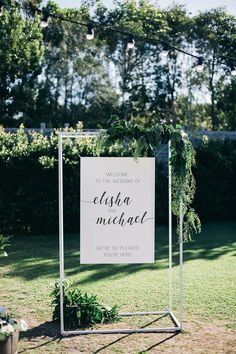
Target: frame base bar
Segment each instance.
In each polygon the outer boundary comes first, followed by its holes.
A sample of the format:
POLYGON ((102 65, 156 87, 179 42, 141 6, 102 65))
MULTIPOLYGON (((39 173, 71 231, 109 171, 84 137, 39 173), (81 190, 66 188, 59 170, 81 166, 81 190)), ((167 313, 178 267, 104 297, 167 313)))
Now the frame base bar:
POLYGON ((125 334, 144 333, 172 333, 181 331, 181 327, 171 327, 169 328, 155 328, 135 329, 124 329, 104 330, 97 330, 71 331, 64 331, 60 334, 65 335, 80 335, 99 334, 125 334))
POLYGON ((178 321, 172 312, 168 311, 160 311, 156 312, 135 312, 119 314, 121 316, 129 316, 156 315, 169 315, 171 319, 177 327, 150 328, 144 328, 116 329, 107 329, 101 330, 103 329, 93 330, 81 330, 61 331, 61 335, 79 335, 100 334, 124 334, 145 333, 171 333, 180 332, 182 329, 178 321))
POLYGON ((154 315, 167 315, 169 314, 170 316, 170 312, 168 311, 161 311, 157 312, 134 312, 120 313, 117 315, 122 316, 137 316, 154 315))
POLYGON ((169 312, 171 318, 175 325, 182 330, 181 325, 180 327, 180 323, 172 312, 169 312))

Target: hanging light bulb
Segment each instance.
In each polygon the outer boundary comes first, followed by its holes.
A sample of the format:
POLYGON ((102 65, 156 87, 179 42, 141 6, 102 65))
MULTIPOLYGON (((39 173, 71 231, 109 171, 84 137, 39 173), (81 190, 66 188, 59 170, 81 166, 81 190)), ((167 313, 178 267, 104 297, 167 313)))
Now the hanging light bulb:
POLYGON ((44 10, 43 15, 40 23, 40 27, 43 28, 49 27, 48 26, 48 20, 49 16, 48 12, 45 12, 44 10))
POLYGON ((129 35, 128 39, 127 48, 128 49, 133 49, 135 45, 135 41, 133 35, 129 35))
POLYGON ((236 75, 236 62, 231 58, 229 62, 230 72, 231 70, 231 75, 235 77, 236 75))
POLYGON ((231 74, 232 76, 236 76, 236 68, 235 66, 233 70, 231 70, 231 74))
POLYGON ((198 60, 196 66, 196 70, 198 73, 202 73, 204 68, 203 63, 203 57, 198 57, 198 60))
POLYGON ((169 53, 168 48, 168 47, 167 43, 164 43, 163 46, 163 50, 162 48, 161 54, 162 58, 167 58, 169 53))
POLYGON ((231 68, 231 74, 232 76, 236 76, 236 66, 234 65, 232 65, 231 68))
POLYGON ((86 39, 89 40, 93 40, 94 38, 94 32, 93 28, 91 24, 90 23, 87 27, 86 39))

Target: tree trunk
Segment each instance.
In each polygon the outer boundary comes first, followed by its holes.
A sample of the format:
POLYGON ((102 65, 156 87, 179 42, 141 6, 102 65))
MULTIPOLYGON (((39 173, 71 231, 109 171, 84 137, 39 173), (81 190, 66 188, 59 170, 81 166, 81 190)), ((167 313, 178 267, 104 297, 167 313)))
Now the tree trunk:
POLYGON ((173 124, 176 124, 177 120, 175 97, 175 85, 174 78, 170 76, 170 71, 167 76, 168 83, 169 87, 170 101, 171 117, 173 124))
POLYGON ((214 85, 215 63, 215 54, 213 54, 213 58, 211 68, 211 72, 209 82, 209 86, 211 94, 211 116, 212 126, 212 130, 217 130, 218 126, 218 119, 215 104, 215 89, 214 85))

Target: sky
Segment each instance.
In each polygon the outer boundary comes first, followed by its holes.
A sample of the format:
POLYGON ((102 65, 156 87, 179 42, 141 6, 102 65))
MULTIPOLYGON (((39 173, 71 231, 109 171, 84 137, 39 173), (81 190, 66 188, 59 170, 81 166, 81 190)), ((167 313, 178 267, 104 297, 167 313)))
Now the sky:
MULTIPOLYGON (((177 1, 169 0, 159 0, 158 3, 161 8, 165 8, 173 4, 173 3, 182 4, 186 5, 187 10, 193 14, 193 15, 197 13, 199 12, 197 11, 202 11, 221 6, 225 6, 230 14, 235 15, 236 17, 236 0, 175 0, 177 1)), ((75 8, 80 6, 80 0, 53 0, 57 3, 62 7, 73 7, 75 8)), ((104 0, 104 4, 108 7, 112 7, 113 0, 104 0)))

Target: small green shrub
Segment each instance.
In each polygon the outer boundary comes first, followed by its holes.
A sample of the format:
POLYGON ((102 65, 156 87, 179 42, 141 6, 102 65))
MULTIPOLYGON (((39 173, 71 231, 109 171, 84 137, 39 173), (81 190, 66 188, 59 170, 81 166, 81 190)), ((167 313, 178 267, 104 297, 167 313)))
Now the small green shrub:
MULTIPOLYGON (((103 305, 98 302, 96 295, 90 295, 86 292, 82 292, 79 288, 74 286, 69 282, 64 282, 63 290, 64 292, 64 316, 65 324, 68 328, 72 328, 87 327, 96 323, 103 323, 112 322, 118 319, 118 306, 108 307, 103 305)), ((58 321, 60 320, 60 288, 59 283, 56 283, 53 291, 51 295, 53 297, 52 304, 54 307, 53 316, 53 320, 58 321)))
POLYGON ((7 254, 5 250, 6 248, 10 246, 9 239, 10 238, 1 234, 0 235, 0 256, 3 255, 7 256, 7 254))

